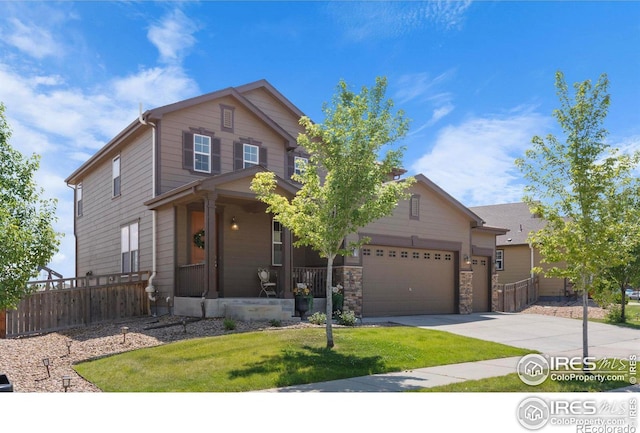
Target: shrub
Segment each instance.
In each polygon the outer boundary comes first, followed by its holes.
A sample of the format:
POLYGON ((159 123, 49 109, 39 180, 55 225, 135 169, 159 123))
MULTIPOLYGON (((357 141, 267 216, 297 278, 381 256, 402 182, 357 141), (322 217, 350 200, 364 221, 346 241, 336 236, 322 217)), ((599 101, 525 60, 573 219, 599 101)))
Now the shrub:
POLYGON ((357 319, 354 312, 352 311, 341 311, 343 312, 338 312, 337 317, 338 324, 346 326, 355 326, 357 319))
POLYGON ((275 327, 281 327, 281 321, 277 319, 271 319, 269 322, 270 326, 275 327))
POLYGON ((320 325, 325 324, 326 322, 326 314, 321 312, 317 312, 312 314, 312 315, 308 317, 308 321, 313 324, 320 325))
POLYGON ((236 323, 233 319, 227 318, 225 318, 223 322, 223 323, 225 330, 235 330, 236 328, 236 323))
POLYGON ((620 305, 614 305, 611 305, 607 312, 606 317, 606 321, 610 323, 621 323, 623 322, 622 318, 622 314, 620 305))

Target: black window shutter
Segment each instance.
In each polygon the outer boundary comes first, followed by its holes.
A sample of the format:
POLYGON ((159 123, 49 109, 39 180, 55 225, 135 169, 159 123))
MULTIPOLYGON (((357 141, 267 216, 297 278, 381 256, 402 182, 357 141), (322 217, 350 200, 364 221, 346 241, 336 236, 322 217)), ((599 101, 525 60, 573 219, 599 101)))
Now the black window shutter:
POLYGON ((243 143, 239 142, 234 142, 234 170, 239 170, 243 168, 243 143))
POLYGON ((259 164, 264 167, 266 168, 267 166, 267 149, 263 147, 260 147, 259 150, 259 164))
POLYGON ((295 168, 295 155, 291 152, 290 151, 287 155, 287 168, 288 178, 292 178, 290 177, 293 176, 295 168))
POLYGON ((221 171, 221 142, 220 138, 212 138, 211 159, 211 165, 212 163, 211 170, 212 174, 219 174, 221 171))
POLYGON ((194 151, 193 148, 193 133, 183 131, 183 169, 193 170, 194 151))

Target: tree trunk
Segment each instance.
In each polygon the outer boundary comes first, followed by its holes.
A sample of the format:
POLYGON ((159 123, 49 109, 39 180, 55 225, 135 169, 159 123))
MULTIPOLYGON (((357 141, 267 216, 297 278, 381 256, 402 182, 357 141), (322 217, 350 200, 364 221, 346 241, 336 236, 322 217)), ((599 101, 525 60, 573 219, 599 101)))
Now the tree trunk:
POLYGON ((625 323, 626 322, 625 311, 626 297, 626 293, 625 286, 626 288, 626 283, 622 283, 624 284, 621 284, 621 323, 625 323))
POLYGON ((583 371, 588 372, 588 368, 585 363, 586 359, 588 356, 588 301, 589 297, 588 292, 591 284, 587 282, 587 278, 583 278, 583 342, 583 371))
POLYGON ((326 291, 326 329, 327 345, 326 347, 330 349, 334 347, 333 335, 332 330, 332 287, 332 272, 333 262, 336 255, 328 256, 327 263, 327 268, 326 291))

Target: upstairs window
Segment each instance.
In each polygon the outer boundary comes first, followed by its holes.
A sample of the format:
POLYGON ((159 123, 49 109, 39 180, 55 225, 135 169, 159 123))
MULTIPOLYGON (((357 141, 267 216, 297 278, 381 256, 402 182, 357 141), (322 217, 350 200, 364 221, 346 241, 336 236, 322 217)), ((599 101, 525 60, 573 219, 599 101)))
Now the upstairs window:
POLYGON ((246 168, 260 164, 259 163, 259 147, 254 145, 243 143, 243 168, 246 168))
POLYGON ((83 187, 82 183, 81 183, 77 185, 76 192, 76 214, 78 217, 83 215, 83 187))
POLYGON ((261 145, 262 143, 251 138, 241 138, 240 141, 234 142, 234 170, 239 170, 255 166, 260 165, 266 168, 267 166, 267 148, 261 145))
POLYGON ((495 266, 496 270, 504 270, 504 250, 498 249, 500 250, 496 250, 495 262, 495 266))
POLYGON ((211 137, 194 133, 193 138, 193 167, 194 171, 207 173, 211 173, 211 137))
POLYGON ((298 175, 302 175, 305 168, 308 163, 308 158, 296 156, 294 159, 294 174, 298 175))
POLYGON ((113 159, 112 164, 112 196, 117 197, 121 195, 121 172, 120 155, 119 155, 113 159))
POLYGON ((139 226, 138 221, 134 223, 123 227, 121 227, 121 268, 123 273, 137 272, 139 269, 139 226))
POLYGON ((195 174, 219 174, 221 170, 221 159, 220 154, 221 142, 220 138, 214 137, 214 133, 203 128, 190 128, 190 131, 183 131, 183 168, 195 174))

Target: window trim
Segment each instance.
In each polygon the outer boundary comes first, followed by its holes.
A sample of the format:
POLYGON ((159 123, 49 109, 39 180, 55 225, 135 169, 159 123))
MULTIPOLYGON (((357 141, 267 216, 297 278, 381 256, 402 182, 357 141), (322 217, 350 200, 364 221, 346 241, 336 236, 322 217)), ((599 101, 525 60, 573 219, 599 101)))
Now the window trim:
POLYGON ((260 146, 254 144, 244 143, 243 142, 242 153, 243 168, 246 168, 258 165, 260 165, 260 146), (248 161, 246 158, 246 149, 248 148, 255 149, 256 160, 255 164, 253 161, 248 161), (249 164, 251 165, 246 165, 249 164))
POLYGON ((211 173, 212 165, 212 137, 204 134, 193 133, 193 171, 200 173, 211 173), (196 150, 196 137, 201 137, 208 141, 208 153, 202 152, 196 150), (197 155, 203 155, 207 157, 208 161, 206 170, 198 169, 196 166, 197 159, 197 155))
POLYGON ((284 246, 283 237, 284 233, 283 231, 283 227, 281 223, 272 218, 271 223, 271 229, 272 239, 271 246, 272 266, 283 266, 284 258, 284 246), (276 255, 275 253, 277 244, 280 246, 280 256, 281 262, 277 264, 275 259, 276 255), (276 231, 280 233, 280 239, 281 240, 277 241, 275 235, 276 231), (279 227, 279 230, 276 230, 276 223, 279 227))
POLYGON ((504 249, 496 249, 495 263, 495 267, 496 271, 503 271, 504 269, 504 249), (500 257, 497 256, 501 255, 500 256, 500 257))
POLYGON ((115 198, 121 196, 122 183, 121 170, 122 169, 121 164, 122 163, 120 153, 112 159, 112 198, 115 198), (117 176, 116 173, 116 166, 117 168, 117 176))
POLYGON ((139 220, 120 227, 120 242, 121 246, 120 261, 121 272, 123 273, 138 272, 140 265, 140 255, 139 251, 140 243, 140 233, 139 220), (135 242, 136 244, 132 250, 133 233, 132 227, 135 227, 135 242), (128 270, 125 269, 125 256, 128 263, 128 270), (125 236, 127 244, 126 249, 124 244, 125 236), (135 252, 135 255, 131 254, 135 252))

